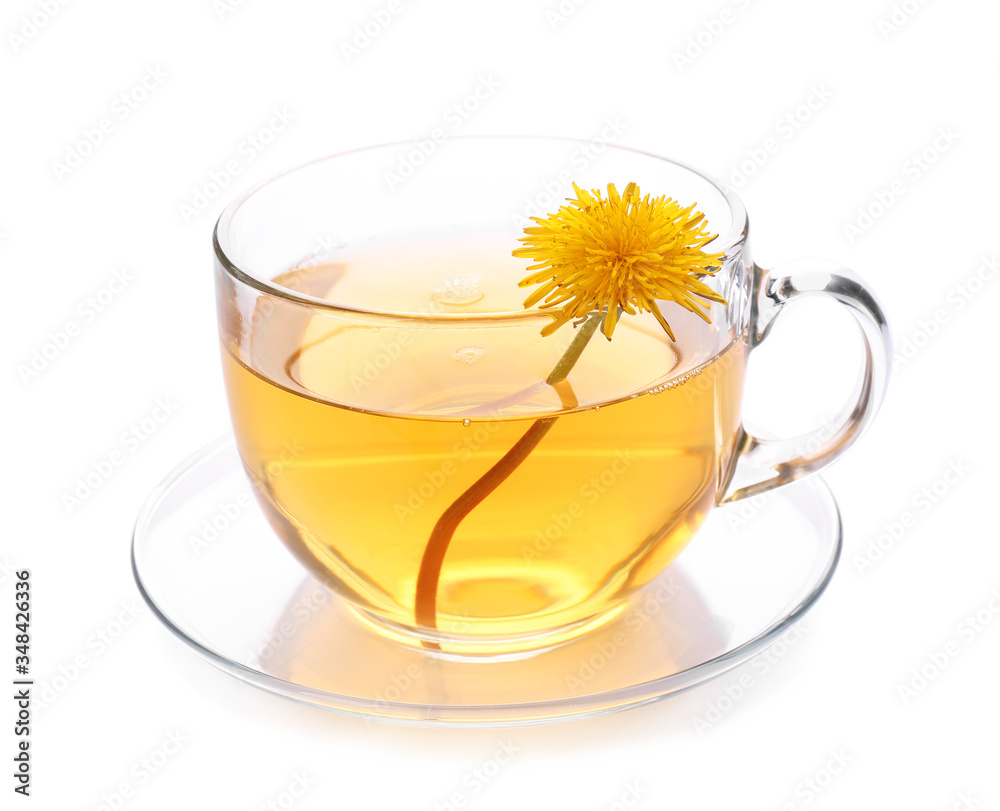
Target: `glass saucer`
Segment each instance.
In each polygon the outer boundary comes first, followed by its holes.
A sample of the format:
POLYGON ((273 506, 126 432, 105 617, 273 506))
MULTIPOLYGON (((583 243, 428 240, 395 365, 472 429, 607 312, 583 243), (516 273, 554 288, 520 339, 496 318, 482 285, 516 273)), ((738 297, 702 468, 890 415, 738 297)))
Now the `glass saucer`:
POLYGON ((276 537, 257 506, 233 442, 225 438, 212 443, 181 464, 149 497, 136 523, 131 561, 139 590, 155 615, 180 639, 219 668, 257 687, 307 704, 337 712, 396 723, 506 726, 543 723, 622 710, 670 696, 713 678, 738 665, 773 643, 812 606, 833 575, 842 545, 838 507, 825 482, 814 476, 760 496, 714 510, 692 544, 664 574, 644 588, 616 618, 566 644, 514 658, 445 656, 390 640, 376 631, 343 600, 310 577, 276 537))

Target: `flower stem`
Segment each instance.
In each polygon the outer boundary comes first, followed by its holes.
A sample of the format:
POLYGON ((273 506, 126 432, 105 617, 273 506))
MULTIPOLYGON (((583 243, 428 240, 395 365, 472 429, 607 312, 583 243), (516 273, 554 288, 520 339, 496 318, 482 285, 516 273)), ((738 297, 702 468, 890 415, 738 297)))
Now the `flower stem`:
POLYGON ((599 311, 590 315, 581 327, 568 348, 545 381, 548 385, 553 385, 566 379, 570 371, 575 365, 584 349, 603 319, 603 314, 599 311))
MULTIPOLYGON (((415 621, 417 626, 437 629, 437 599, 443 562, 450 543, 459 525, 469 513, 512 474, 542 440, 559 417, 545 417, 535 421, 509 451, 450 505, 435 524, 421 562, 416 584, 415 607, 415 621)), ((545 382, 553 386, 565 380, 603 319, 603 312, 594 312, 587 318, 545 382)), ((434 641, 423 640, 424 648, 440 649, 440 645, 434 641)))

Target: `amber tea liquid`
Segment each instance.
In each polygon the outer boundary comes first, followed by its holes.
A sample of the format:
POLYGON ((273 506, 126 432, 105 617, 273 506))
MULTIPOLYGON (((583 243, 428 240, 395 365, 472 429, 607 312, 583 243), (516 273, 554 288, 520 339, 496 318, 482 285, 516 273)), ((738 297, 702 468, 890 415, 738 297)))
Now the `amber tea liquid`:
POLYGON ((510 259, 507 241, 469 239, 370 249, 336 263, 295 268, 274 282, 332 301, 433 316, 480 315, 478 323, 378 320, 326 312, 262 296, 239 341, 223 334, 225 375, 238 447, 269 519, 284 541, 315 575, 378 618, 403 627, 414 624, 417 572, 434 525, 448 506, 508 451, 537 418, 561 414, 549 432, 518 469, 460 523, 445 556, 437 598, 439 632, 473 638, 479 635, 527 635, 587 621, 620 602, 622 596, 661 573, 691 539, 724 486, 736 451, 746 347, 739 338, 707 354, 689 320, 675 322, 676 344, 650 319, 623 317, 611 342, 596 334, 560 391, 542 384, 573 336, 568 328, 549 338, 534 338, 544 321, 522 324, 489 313, 520 310, 523 263, 510 259))

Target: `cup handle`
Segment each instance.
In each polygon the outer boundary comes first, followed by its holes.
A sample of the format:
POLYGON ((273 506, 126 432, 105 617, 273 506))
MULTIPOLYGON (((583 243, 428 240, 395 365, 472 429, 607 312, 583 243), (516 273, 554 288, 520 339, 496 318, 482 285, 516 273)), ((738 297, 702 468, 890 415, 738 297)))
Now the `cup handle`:
POLYGON ((891 340, 886 318, 874 294, 854 272, 832 261, 805 259, 785 263, 772 270, 763 270, 754 264, 754 282, 749 329, 749 346, 751 351, 765 339, 778 314, 792 301, 808 296, 830 296, 848 309, 861 330, 864 346, 864 368, 851 397, 833 420, 815 431, 789 439, 765 439, 754 436, 742 429, 736 466, 720 504, 747 498, 812 474, 834 461, 865 432, 883 401, 890 369, 891 340))

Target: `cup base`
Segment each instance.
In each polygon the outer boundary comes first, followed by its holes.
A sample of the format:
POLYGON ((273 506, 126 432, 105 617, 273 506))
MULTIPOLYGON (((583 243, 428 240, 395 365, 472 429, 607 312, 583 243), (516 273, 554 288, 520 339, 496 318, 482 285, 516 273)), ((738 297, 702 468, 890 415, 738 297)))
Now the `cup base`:
POLYGON ((612 621, 624 611, 628 604, 626 599, 598 614, 577 622, 526 634, 488 635, 457 634, 440 632, 429 628, 417 628, 400 625, 345 601, 345 609, 350 611, 373 632, 395 643, 418 649, 427 655, 443 658, 488 658, 496 660, 514 660, 527 657, 568 643, 599 628, 612 621))

